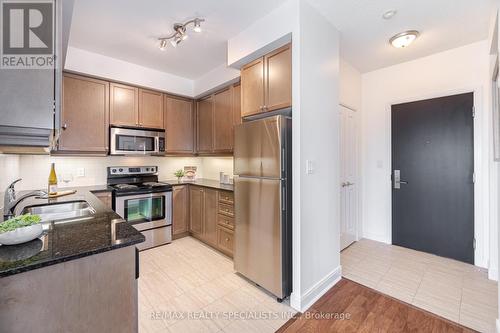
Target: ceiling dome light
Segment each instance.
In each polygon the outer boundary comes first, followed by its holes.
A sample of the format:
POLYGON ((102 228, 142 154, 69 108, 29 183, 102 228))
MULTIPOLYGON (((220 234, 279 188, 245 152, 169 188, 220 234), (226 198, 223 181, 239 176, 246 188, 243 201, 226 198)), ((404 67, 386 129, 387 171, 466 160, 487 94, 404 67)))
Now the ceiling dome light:
POLYGON ((390 44, 396 48, 404 48, 408 46, 419 36, 419 32, 415 30, 410 30, 398 34, 389 39, 390 44))
POLYGON ((395 16, 397 12, 397 10, 393 9, 386 11, 382 16, 383 19, 388 20, 395 16))

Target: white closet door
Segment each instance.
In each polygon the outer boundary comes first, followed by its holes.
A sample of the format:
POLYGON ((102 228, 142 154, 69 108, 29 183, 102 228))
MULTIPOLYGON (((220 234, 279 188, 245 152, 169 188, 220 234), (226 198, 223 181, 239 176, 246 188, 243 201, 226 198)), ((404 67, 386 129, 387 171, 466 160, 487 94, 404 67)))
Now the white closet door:
POLYGON ((358 168, 357 149, 357 125, 356 112, 340 105, 340 126, 341 145, 340 149, 341 153, 341 177, 340 181, 341 201, 341 222, 340 245, 341 250, 345 248, 357 240, 358 210, 358 182, 357 172, 358 168))

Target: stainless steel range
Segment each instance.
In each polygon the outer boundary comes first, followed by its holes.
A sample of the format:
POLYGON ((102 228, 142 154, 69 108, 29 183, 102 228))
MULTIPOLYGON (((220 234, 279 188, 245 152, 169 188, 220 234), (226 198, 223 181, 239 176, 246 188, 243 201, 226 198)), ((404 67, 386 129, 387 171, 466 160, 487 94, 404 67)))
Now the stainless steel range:
POLYGON ((172 186, 166 183, 158 182, 158 166, 128 167, 118 166, 116 167, 108 167, 108 176, 107 180, 108 184, 112 189, 113 205, 115 212, 142 233, 146 237, 146 241, 138 245, 139 250, 142 250, 165 244, 170 243, 172 239, 172 186))

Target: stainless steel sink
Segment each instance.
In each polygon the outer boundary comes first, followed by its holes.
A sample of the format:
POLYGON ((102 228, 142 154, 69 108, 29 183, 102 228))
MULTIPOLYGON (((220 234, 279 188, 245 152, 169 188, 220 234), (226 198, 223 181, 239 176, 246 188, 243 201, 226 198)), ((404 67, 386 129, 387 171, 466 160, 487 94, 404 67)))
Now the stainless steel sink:
POLYGON ((77 218, 93 215, 95 212, 94 208, 85 201, 81 200, 77 201, 58 203, 43 205, 36 205, 28 206, 24 208, 21 214, 35 214, 40 216, 43 221, 56 221, 68 219, 77 218))

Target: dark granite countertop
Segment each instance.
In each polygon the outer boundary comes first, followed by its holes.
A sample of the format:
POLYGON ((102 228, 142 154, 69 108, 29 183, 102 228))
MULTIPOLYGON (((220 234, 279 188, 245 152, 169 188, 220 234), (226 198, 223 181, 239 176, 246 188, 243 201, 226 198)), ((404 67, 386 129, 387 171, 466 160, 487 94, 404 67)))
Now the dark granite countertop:
POLYGON ((217 189, 219 190, 234 191, 234 185, 230 184, 221 184, 218 180, 206 179, 200 178, 202 179, 196 179, 196 181, 184 181, 178 182, 178 180, 174 179, 166 180, 162 180, 162 182, 165 182, 171 184, 172 186, 181 185, 193 185, 211 188, 217 189))
MULTIPOLYGON (((8 276, 47 266, 56 264, 140 243, 145 240, 144 236, 133 227, 125 222, 113 211, 104 205, 92 192, 101 192, 109 190, 106 185, 71 188, 77 190, 75 194, 53 199, 37 199, 33 197, 20 202, 21 207, 15 209, 20 210, 24 207, 31 205, 66 202, 85 200, 93 207, 96 212, 90 216, 54 222, 44 222, 44 234, 39 238, 27 243, 11 246, 0 245, 0 277, 8 276)), ((3 221, 3 211, 0 210, 1 217, 3 221)))

